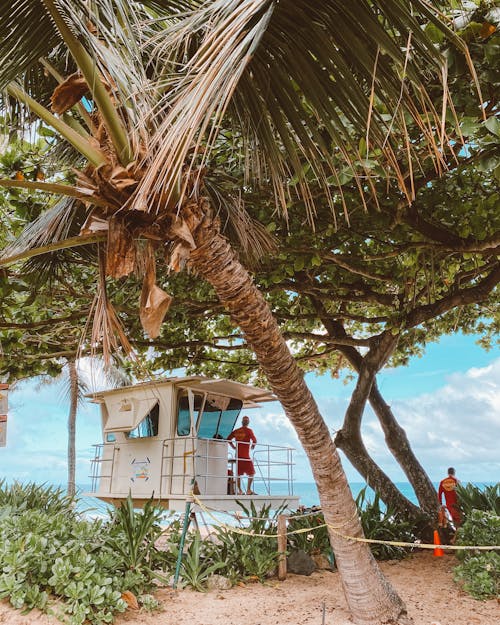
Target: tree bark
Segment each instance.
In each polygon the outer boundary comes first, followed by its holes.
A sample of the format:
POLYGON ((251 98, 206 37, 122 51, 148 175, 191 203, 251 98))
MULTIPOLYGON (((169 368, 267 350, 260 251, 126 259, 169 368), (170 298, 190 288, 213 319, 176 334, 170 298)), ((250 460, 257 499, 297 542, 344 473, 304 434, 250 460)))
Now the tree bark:
POLYGON ((414 491, 422 511, 433 521, 436 517, 438 507, 437 502, 437 493, 430 479, 415 455, 412 449, 405 431, 396 420, 390 407, 384 400, 380 393, 375 380, 371 390, 369 401, 378 418, 384 433, 386 443, 394 457, 403 470, 414 491))
POLYGON ((336 448, 325 423, 296 363, 264 298, 226 240, 219 234, 217 225, 211 220, 208 204, 202 200, 200 206, 203 221, 193 234, 196 246, 191 252, 189 264, 213 286, 220 300, 229 312, 233 322, 240 327, 248 343, 252 348, 269 383, 295 428, 309 460, 318 491, 325 520, 330 526, 330 538, 349 608, 356 623, 365 625, 391 622, 400 624, 409 622, 404 604, 380 570, 367 544, 343 538, 347 536, 362 538, 363 534, 354 500, 336 448))
MULTIPOLYGON (((381 425, 387 446, 402 469, 413 488, 422 512, 431 519, 435 518, 437 511, 437 493, 427 474, 413 452, 405 431, 398 423, 390 407, 384 400, 377 386, 376 374, 391 353, 387 353, 385 360, 379 360, 380 366, 374 373, 368 399, 381 425)), ((372 481, 377 484, 377 489, 383 501, 401 511, 406 510, 416 512, 415 507, 399 490, 371 459, 365 447, 352 430, 345 432, 343 427, 342 437, 335 439, 338 445, 368 484, 372 481), (349 437, 353 437, 349 443, 349 437)), ((347 334, 342 324, 329 318, 321 301, 309 294, 310 299, 330 337, 345 338, 347 334)), ((363 357, 354 347, 340 344, 336 347, 359 374, 368 354, 363 357)), ((369 353, 378 347, 372 346, 369 353)))
POLYGON ((419 508, 406 498, 400 492, 388 477, 378 466, 369 455, 363 442, 361 432, 361 426, 362 416, 375 379, 375 375, 392 351, 396 340, 389 332, 381 336, 376 349, 373 347, 362 359, 356 386, 352 394, 350 403, 346 412, 342 428, 336 433, 335 444, 344 452, 351 463, 365 479, 368 485, 380 494, 383 500, 395 510, 416 522, 420 522, 422 514, 419 508))
POLYGON ((335 443, 339 449, 341 449, 355 469, 362 475, 369 487, 378 493, 387 506, 388 506, 395 512, 399 513, 405 518, 415 523, 420 523, 422 519, 422 512, 419 507, 414 504, 402 494, 396 486, 375 462, 370 456, 364 444, 361 434, 354 432, 350 432, 346 434, 341 430, 335 435, 335 443))
POLYGON ((76 469, 76 448, 75 444, 76 436, 76 420, 78 401, 78 374, 75 360, 67 360, 70 390, 70 408, 68 418, 68 442, 67 453, 68 473, 67 494, 72 498, 76 492, 76 483, 75 479, 76 469))

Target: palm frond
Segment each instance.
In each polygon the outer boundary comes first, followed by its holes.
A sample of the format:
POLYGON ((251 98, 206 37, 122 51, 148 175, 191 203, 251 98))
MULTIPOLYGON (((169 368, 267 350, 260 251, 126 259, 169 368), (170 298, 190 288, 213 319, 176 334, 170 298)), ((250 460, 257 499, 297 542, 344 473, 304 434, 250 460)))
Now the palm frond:
POLYGON ((65 184, 35 181, 19 180, 6 179, 0 178, 0 187, 11 188, 21 188, 40 191, 57 194, 93 203, 94 205, 101 206, 107 206, 107 203, 96 197, 90 197, 90 193, 88 193, 82 188, 75 187, 65 184))
POLYGON ((17 0, 13 2, 0 2, 0 90, 4 89, 8 83, 16 79, 37 63, 39 58, 45 56, 54 49, 61 40, 60 36, 44 5, 42 0, 17 0))
POLYGON ((14 257, 18 257, 31 250, 44 248, 67 239, 78 232, 78 227, 83 221, 86 210, 81 203, 71 198, 63 198, 52 207, 40 214, 38 218, 28 224, 18 237, 2 250, 1 259, 5 261, 14 257))
POLYGON ((80 134, 59 118, 54 115, 47 109, 34 99, 23 89, 16 82, 11 82, 6 88, 9 95, 15 98, 26 106, 36 115, 54 129, 92 163, 97 166, 102 165, 106 163, 106 158, 103 152, 99 149, 88 139, 80 134))
MULTIPOLYGON (((217 141, 221 126, 228 118, 245 134, 252 149, 259 150, 275 186, 282 208, 286 209, 286 200, 281 190, 291 175, 298 176, 301 196, 312 211, 310 181, 326 188, 340 158, 350 164, 358 159, 356 135, 363 136, 369 123, 369 147, 377 146, 382 150, 391 169, 403 184, 402 164, 387 139, 387 112, 392 113, 393 131, 404 138, 406 134, 400 123, 399 109, 406 111, 420 123, 421 131, 429 143, 437 142, 432 129, 420 122, 420 117, 428 113, 429 100, 416 98, 414 93, 425 94, 424 82, 431 77, 441 82, 443 60, 435 46, 427 38, 416 16, 432 17, 428 4, 419 0, 409 3, 393 0, 374 3, 368 0, 349 3, 339 0, 321 3, 304 0, 277 2, 270 0, 214 0, 202 4, 152 39, 148 48, 158 79, 157 88, 163 95, 160 105, 155 109, 152 124, 158 130, 151 144, 153 156, 149 163, 149 170, 137 191, 138 203, 148 192, 170 194, 188 163, 191 169, 203 165, 217 141), (303 174, 305 166, 309 170, 308 181, 303 174), (411 50, 405 49, 411 38, 411 50), (372 107, 375 98, 379 106, 372 107)), ((453 32, 432 14, 433 21, 453 39, 453 32)), ((435 158, 440 158, 438 150, 434 150, 435 158)))

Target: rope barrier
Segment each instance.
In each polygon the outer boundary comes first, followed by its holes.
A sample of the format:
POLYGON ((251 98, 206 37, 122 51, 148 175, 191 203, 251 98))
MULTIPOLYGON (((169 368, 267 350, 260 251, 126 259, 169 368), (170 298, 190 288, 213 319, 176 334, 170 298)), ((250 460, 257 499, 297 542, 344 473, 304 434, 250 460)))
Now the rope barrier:
MULTIPOLYGON (((430 549, 435 549, 437 545, 418 542, 413 542, 393 541, 351 536, 345 535, 337 530, 351 522, 357 514, 357 513, 339 526, 335 526, 325 523, 315 526, 303 528, 295 530, 287 531, 287 536, 305 533, 310 533, 316 530, 326 527, 341 538, 355 542, 362 542, 366 543, 387 545, 407 548, 430 549)), ((221 527, 229 531, 244 535, 257 537, 277 539, 277 534, 269 534, 259 533, 251 530, 247 531, 242 528, 232 526, 225 523, 221 523, 208 507, 193 494, 192 496, 194 503, 210 516, 221 527)), ((492 550, 500 550, 500 546, 492 546, 484 545, 480 546, 470 545, 438 545, 443 549, 458 551, 469 550, 487 551, 492 550)), ((306 517, 312 514, 318 514, 318 512, 301 515, 296 515, 288 517, 289 519, 306 517)))

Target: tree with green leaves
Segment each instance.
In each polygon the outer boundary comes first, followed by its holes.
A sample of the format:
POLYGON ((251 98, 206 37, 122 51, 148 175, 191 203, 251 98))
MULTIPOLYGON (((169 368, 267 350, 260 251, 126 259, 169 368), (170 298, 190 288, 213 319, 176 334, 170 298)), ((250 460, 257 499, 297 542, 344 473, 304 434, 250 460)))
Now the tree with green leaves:
POLYGON ((369 173, 370 155, 382 163, 390 184, 398 184, 402 199, 413 200, 411 163, 420 157, 407 134, 407 119, 414 119, 428 155, 440 169, 444 152, 454 149, 442 119, 424 86, 427 76, 443 73, 443 58, 420 26, 429 22, 458 46, 462 44, 427 2, 390 0, 373 4, 368 0, 355 3, 263 0, 172 0, 126 3, 116 0, 22 0, 13 7, 1 7, 0 82, 9 95, 2 104, 16 103, 10 121, 39 119, 72 146, 66 155, 75 165, 75 183, 14 181, 17 185, 61 194, 70 199, 49 209, 7 253, 10 261, 43 252, 107 241, 99 246, 99 277, 92 343, 102 340, 105 354, 121 346, 131 349, 108 295, 107 279, 119 280, 133 272, 143 276, 140 317, 147 334, 156 336, 171 297, 156 285, 156 257, 163 257, 174 272, 187 266, 208 281, 253 351, 262 371, 294 426, 311 463, 347 600, 356 623, 406 622, 406 608, 380 572, 365 543, 343 538, 363 536, 357 513, 335 445, 267 303, 226 238, 214 209, 220 204, 230 207, 231 222, 246 247, 269 250, 269 239, 241 207, 220 194, 209 173, 227 136, 238 140, 237 158, 245 163, 246 186, 271 185, 276 208, 286 211, 292 194, 300 198, 305 218, 314 221, 316 188, 327 200, 333 215, 342 201, 339 175, 342 165, 359 168, 356 178, 362 199, 373 195, 369 173), (70 238, 62 227, 83 205, 87 217, 78 235, 70 238), (288 187, 293 178, 299 182, 293 190, 288 187))
MULTIPOLYGON (((493 30, 483 12, 477 12, 465 30, 483 91, 489 94, 488 109, 492 116, 482 123, 477 110, 477 99, 458 51, 450 60, 456 93, 455 109, 462 131, 475 151, 447 164, 451 172, 440 182, 430 182, 439 175, 427 163, 414 182, 423 188, 413 205, 413 216, 403 215, 399 197, 394 193, 384 199, 383 211, 369 212, 366 219, 353 209, 350 227, 332 227, 328 210, 316 212, 316 234, 303 232, 299 208, 295 225, 291 206, 287 224, 267 220, 262 204, 267 193, 246 197, 247 209, 270 229, 281 232, 279 261, 257 267, 257 277, 261 290, 268 291, 268 298, 288 338, 294 340, 297 357, 304 368, 338 370, 343 361, 362 373, 363 387, 357 389, 336 440, 365 480, 395 509, 417 520, 424 513, 433 520, 436 504, 434 488, 412 452, 408 440, 377 387, 375 374, 386 359, 396 364, 404 361, 424 343, 459 326, 469 333, 477 322, 478 330, 486 332, 483 317, 491 317, 494 294, 487 294, 496 283, 496 265, 490 263, 496 246, 498 185, 495 176, 498 139, 495 130, 499 81, 494 72, 498 35, 479 36, 473 41, 468 34, 473 24, 483 23, 480 32, 493 30), (361 416, 370 388, 368 396, 386 434, 387 443, 414 487, 421 508, 410 503, 371 459, 361 440, 361 416), (310 320, 316 313, 323 332, 315 336, 300 318, 300 308, 288 295, 315 303, 305 313, 310 320), (374 352, 382 353, 383 341, 375 342, 384 326, 391 331, 391 352, 381 359, 374 352), (408 317, 407 327, 394 327, 394 304, 396 292, 400 311, 408 317), (424 332, 409 312, 426 303, 424 332), (418 299, 406 284, 418 275, 422 285, 418 299), (341 307, 349 327, 327 311, 341 307), (434 306, 429 306, 429 276, 432 280, 434 306), (442 196, 447 199, 446 211, 436 209, 442 196), (358 292, 355 300, 347 298, 354 284, 358 292), (391 231, 391 238, 382 246, 385 233, 391 231), (460 314, 443 315, 460 307, 460 314), (386 285, 387 294, 381 293, 380 284, 386 285), (476 282, 473 289, 463 287, 476 282), (378 258, 373 257, 378 244, 378 258), (359 348, 368 349, 363 356, 359 348), (379 364, 373 368, 374 356, 379 364), (336 257, 327 251, 335 249, 336 257)), ((191 370, 218 375, 225 366, 225 375, 246 376, 258 366, 245 351, 241 337, 231 345, 219 345, 225 354, 238 351, 244 362, 215 353, 214 314, 220 313, 220 306, 189 302, 181 319, 174 311, 181 310, 186 284, 181 280, 169 321, 170 333, 163 327, 154 367, 175 368, 189 361, 191 370), (192 338, 181 342, 178 337, 189 325, 192 338), (211 322, 203 328, 202 322, 208 313, 211 322)), ((140 327, 134 327, 132 315, 117 300, 118 294, 112 298, 122 319, 126 316, 130 339, 136 350, 147 349, 155 344, 142 339, 140 327)), ((357 191, 352 170, 344 169, 343 193, 350 208, 357 205, 357 191)), ((24 167, 17 159, 8 158, 12 176, 24 167)), ((29 369, 34 363, 25 349, 22 363, 29 369)), ((51 351, 34 354, 35 358, 49 359, 51 351)), ((27 176, 38 168, 28 162, 27 176)), ((233 167, 231 185, 240 173, 233 167)), ((8 366, 16 370, 16 355, 8 366)), ((231 160, 229 148, 225 165, 231 160)), ((224 332, 235 333, 228 325, 224 332)), ((377 195, 385 196, 382 187, 377 195)), ((492 323, 488 332, 496 331, 492 323)), ((170 289, 176 288, 170 278, 170 289)))

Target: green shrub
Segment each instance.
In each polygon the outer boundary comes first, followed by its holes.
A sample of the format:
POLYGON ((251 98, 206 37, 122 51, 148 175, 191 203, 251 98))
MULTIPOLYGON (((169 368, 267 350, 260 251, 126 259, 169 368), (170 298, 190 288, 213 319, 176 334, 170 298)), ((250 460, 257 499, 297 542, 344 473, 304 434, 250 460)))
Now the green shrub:
POLYGON ((461 565, 454 568, 454 576, 455 580, 462 583, 464 590, 477 599, 484 599, 500 597, 500 556, 497 552, 491 551, 472 555, 466 558, 461 565))
MULTIPOLYGON (((476 598, 482 599, 500 596, 500 554, 494 551, 460 550, 456 554, 461 564, 453 570, 456 581, 462 582, 464 589, 476 598)), ((472 510, 464 524, 457 531, 456 545, 472 545, 483 546, 500 544, 500 516, 488 511, 472 510)))
POLYGON ((488 485, 481 487, 468 483, 464 485, 458 484, 456 489, 458 500, 458 506, 464 518, 467 518, 473 510, 489 511, 500 516, 500 483, 493 485, 488 485))
MULTIPOLYGON (((384 506, 377 492, 372 501, 367 498, 367 486, 361 490, 356 499, 356 504, 362 527, 366 538, 378 540, 400 542, 414 542, 416 537, 413 525, 402 518, 391 509, 384 506)), ((310 528, 310 532, 305 532, 289 536, 289 543, 292 549, 301 549, 310 554, 322 553, 333 560, 333 556, 330 545, 327 527, 320 527, 325 523, 322 511, 318 510, 313 513, 291 519, 288 527, 289 531, 300 529, 310 528)), ((407 548, 389 545, 370 543, 370 548, 373 554, 378 560, 401 559, 407 555, 407 548)))
MULTIPOLYGON (((500 545, 500 516, 490 512, 486 512, 479 510, 472 510, 464 524, 458 528, 455 545, 476 545, 481 546, 496 545, 500 545)), ((457 557, 462 560, 466 559, 470 554, 474 554, 474 551, 465 550, 457 551, 457 557)))
POLYGON ((307 512, 302 515, 291 518, 288 524, 288 544, 292 550, 302 550, 310 554, 321 553, 331 558, 331 548, 327 526, 321 527, 325 523, 323 514, 320 509, 307 512))
MULTIPOLYGON (((366 498, 366 487, 361 490, 356 499, 356 503, 360 517, 361 524, 366 538, 384 541, 403 542, 414 542, 416 537, 414 533, 412 524, 402 518, 389 507, 385 507, 382 503, 379 494, 375 493, 373 502, 366 498)), ((374 557, 378 560, 401 559, 407 555, 407 548, 391 545, 371 543, 370 547, 374 557)))
POLYGON ((37 510, 10 510, 9 517, 3 517, 0 529, 0 599, 9 599, 13 607, 28 609, 36 607, 44 611, 53 611, 58 617, 71 625, 79 625, 86 622, 98 624, 112 622, 114 613, 126 609, 126 604, 121 598, 121 580, 117 578, 112 567, 114 563, 105 549, 101 551, 102 543, 102 525, 97 522, 90 523, 62 513, 50 514, 37 510), (52 607, 51 595, 61 598, 56 607, 52 607))

